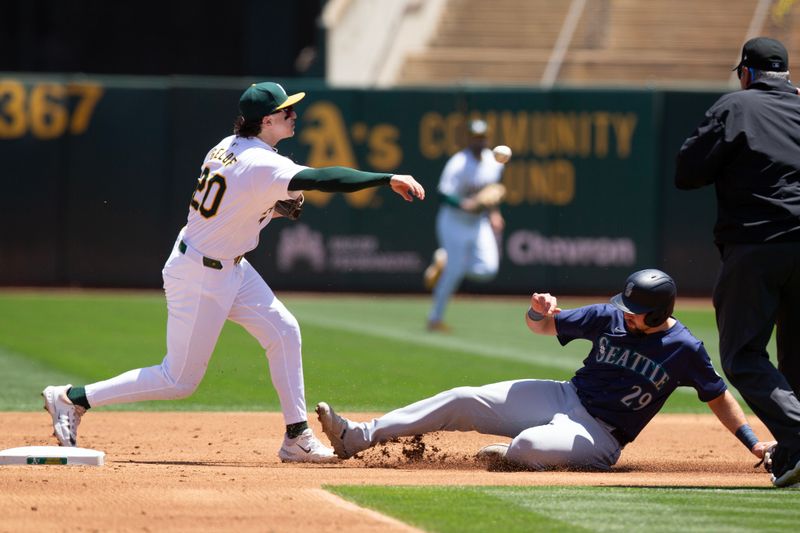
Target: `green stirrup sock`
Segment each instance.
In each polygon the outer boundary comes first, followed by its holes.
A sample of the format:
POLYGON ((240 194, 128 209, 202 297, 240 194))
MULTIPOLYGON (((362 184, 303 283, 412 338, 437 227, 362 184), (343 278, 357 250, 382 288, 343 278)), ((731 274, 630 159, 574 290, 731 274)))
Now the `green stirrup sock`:
POLYGON ((309 428, 308 427, 307 421, 299 422, 298 423, 292 424, 286 426, 286 431, 288 438, 296 438, 304 431, 309 428))
POLYGON ((71 387, 67 392, 67 396, 72 403, 79 406, 83 407, 87 410, 91 408, 88 402, 85 391, 85 387, 71 387))

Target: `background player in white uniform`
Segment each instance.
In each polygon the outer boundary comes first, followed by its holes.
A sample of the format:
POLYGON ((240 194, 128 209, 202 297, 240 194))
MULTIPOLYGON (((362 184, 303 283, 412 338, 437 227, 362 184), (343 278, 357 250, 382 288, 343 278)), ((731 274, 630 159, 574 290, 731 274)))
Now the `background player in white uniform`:
POLYGON ((427 328, 432 331, 448 331, 448 326, 443 322, 446 306, 464 278, 482 282, 489 281, 496 276, 499 266, 499 252, 497 239, 504 226, 504 221, 497 205, 487 209, 476 200, 475 195, 485 187, 499 182, 504 165, 496 161, 492 152, 487 146, 487 123, 481 120, 474 120, 469 123, 469 139, 467 147, 454 154, 445 165, 440 180, 438 190, 442 203, 436 219, 437 236, 440 247, 434 254, 434 261, 425 273, 426 288, 433 289, 433 304, 428 317, 427 328))
POLYGON ((396 410, 369 422, 357 423, 338 416, 326 403, 318 403, 317 410, 322 427, 340 458, 345 459, 382 441, 436 431, 474 431, 513 438, 512 443, 489 445, 477 455, 498 465, 540 469, 559 467, 580 467, 606 470, 616 463, 624 446, 633 440, 660 409, 677 386, 693 387, 727 429, 736 435, 755 456, 760 457, 773 442, 759 442, 750 428, 740 407, 714 369, 701 341, 671 315, 676 294, 674 281, 662 271, 650 269, 634 273, 628 278, 623 292, 612 299, 610 304, 600 304, 562 311, 551 294, 533 293, 526 319, 529 329, 536 334, 556 335, 562 345, 579 338, 592 341, 592 348, 574 378, 565 382, 533 379, 502 382, 478 387, 459 387, 396 410))
POLYGON ((301 336, 297 321, 243 255, 257 246, 260 232, 275 215, 276 202, 300 197, 302 190, 351 191, 386 184, 408 201, 424 198, 424 189, 412 176, 370 173, 338 166, 312 170, 278 154, 275 146, 280 140, 294 136, 296 117, 293 107, 306 93, 288 96, 280 85, 268 82, 253 85, 242 94, 234 135, 227 137, 209 151, 202 165, 201 174, 190 203, 186 227, 181 230, 162 272, 168 309, 167 353, 160 365, 128 371, 116 377, 81 387, 51 386, 44 389, 45 407, 52 415, 55 435, 62 446, 75 446, 80 418, 88 408, 121 403, 182 398, 191 395, 202 379, 224 323, 228 319, 242 325, 265 349, 273 384, 278 394, 287 430, 278 456, 285 461, 325 461, 334 459, 333 452, 318 441, 307 424, 301 352, 301 336))

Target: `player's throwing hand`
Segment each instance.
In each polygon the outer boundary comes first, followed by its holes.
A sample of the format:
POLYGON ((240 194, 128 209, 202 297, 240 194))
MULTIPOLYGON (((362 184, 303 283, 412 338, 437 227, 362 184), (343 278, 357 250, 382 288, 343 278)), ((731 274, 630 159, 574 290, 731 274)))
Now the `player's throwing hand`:
POLYGON ((390 181, 390 185, 394 192, 402 196, 407 201, 412 202, 414 197, 424 201, 425 195, 425 191, 422 185, 417 182, 411 175, 393 175, 390 181))

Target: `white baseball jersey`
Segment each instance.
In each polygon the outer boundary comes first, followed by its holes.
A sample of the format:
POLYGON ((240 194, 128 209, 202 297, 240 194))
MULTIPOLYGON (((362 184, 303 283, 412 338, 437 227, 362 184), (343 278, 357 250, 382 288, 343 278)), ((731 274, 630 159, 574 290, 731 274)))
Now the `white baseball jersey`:
POLYGON ((491 150, 487 148, 482 149, 480 161, 475 158, 470 149, 466 148, 453 155, 448 161, 444 168, 440 179, 439 190, 443 194, 457 197, 462 199, 476 192, 486 185, 499 182, 504 166, 496 161, 491 150))
POLYGON ((234 258, 254 249, 258 245, 260 232, 271 220, 275 202, 298 196, 300 191, 288 192, 288 184, 295 175, 308 167, 296 164, 288 158, 278 154, 277 150, 256 137, 244 138, 232 135, 224 139, 209 151, 203 163, 197 189, 192 196, 186 227, 183 234, 184 241, 207 257, 224 260, 234 258))

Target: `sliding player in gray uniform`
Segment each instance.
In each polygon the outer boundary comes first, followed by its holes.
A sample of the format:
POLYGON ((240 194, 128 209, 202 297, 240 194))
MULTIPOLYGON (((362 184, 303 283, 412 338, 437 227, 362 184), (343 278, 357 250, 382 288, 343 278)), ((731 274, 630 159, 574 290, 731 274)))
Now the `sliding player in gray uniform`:
POLYGON ((364 172, 344 167, 307 168, 278 153, 275 147, 278 142, 294 135, 297 116, 293 108, 306 93, 288 95, 278 83, 267 82, 251 85, 241 96, 233 135, 227 136, 207 153, 189 205, 186 222, 162 271, 167 302, 167 352, 161 364, 132 370, 107 380, 76 387, 70 385, 50 386, 44 389, 45 408, 51 415, 55 434, 61 446, 76 446, 81 416, 91 407, 150 400, 178 399, 191 395, 201 382, 226 319, 242 325, 265 349, 273 385, 277 392, 287 429, 278 455, 283 462, 323 462, 335 459, 332 450, 322 445, 307 424, 299 323, 243 255, 257 247, 261 231, 277 216, 296 217, 298 207, 285 209, 286 204, 300 204, 303 191, 347 192, 384 185, 408 201, 424 198, 424 189, 412 176, 364 172))
POLYGON ((607 470, 618 461, 623 446, 634 440, 679 385, 693 387, 727 429, 738 437, 753 455, 760 458, 771 442, 760 442, 750 428, 741 409, 714 368, 702 343, 672 315, 676 292, 674 281, 660 270, 648 269, 630 275, 622 292, 611 299, 611 304, 599 304, 561 311, 554 296, 546 293, 534 293, 525 319, 531 332, 556 336, 563 346, 575 339, 590 339, 593 347, 571 381, 525 379, 491 384, 479 387, 459 387, 393 411, 370 422, 354 422, 337 415, 326 402, 317 405, 318 418, 338 457, 344 459, 388 439, 437 431, 472 431, 510 437, 510 444, 491 444, 477 455, 491 464, 532 469, 571 467, 607 470))

